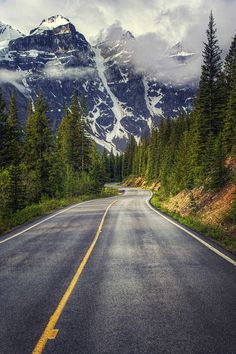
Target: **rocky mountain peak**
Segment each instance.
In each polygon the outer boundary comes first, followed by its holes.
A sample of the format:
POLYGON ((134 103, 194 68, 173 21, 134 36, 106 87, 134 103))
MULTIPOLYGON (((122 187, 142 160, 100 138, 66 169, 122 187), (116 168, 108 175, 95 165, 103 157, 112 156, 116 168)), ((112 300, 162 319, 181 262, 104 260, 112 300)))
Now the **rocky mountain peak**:
POLYGON ((13 28, 9 25, 0 22, 0 56, 5 55, 7 51, 8 45, 10 41, 24 36, 19 30, 13 28))
POLYGON ((169 56, 174 59, 180 62, 185 62, 189 59, 195 55, 195 53, 191 52, 185 48, 184 44, 181 42, 179 42, 171 48, 169 52, 169 56))
POLYGON ((37 28, 33 29, 30 33, 30 35, 41 35, 46 33, 49 31, 54 31, 58 33, 66 33, 71 31, 72 26, 74 30, 75 29, 74 27, 68 19, 61 15, 55 15, 57 16, 52 16, 48 19, 44 19, 37 28))
POLYGON ((130 40, 134 40, 135 38, 131 32, 129 31, 127 31, 123 33, 121 37, 121 40, 125 40, 126 41, 130 40))
POLYGON ((77 32, 75 26, 66 18, 61 15, 56 15, 42 21, 38 27, 31 30, 29 35, 15 40, 10 42, 9 47, 10 51, 27 51, 34 50, 54 53, 80 49, 87 50, 89 49, 89 45, 85 38, 81 33, 77 32))
POLYGON ((9 40, 14 39, 19 37, 24 36, 20 31, 11 27, 10 25, 6 24, 5 24, 0 21, 0 41, 5 40, 9 40))

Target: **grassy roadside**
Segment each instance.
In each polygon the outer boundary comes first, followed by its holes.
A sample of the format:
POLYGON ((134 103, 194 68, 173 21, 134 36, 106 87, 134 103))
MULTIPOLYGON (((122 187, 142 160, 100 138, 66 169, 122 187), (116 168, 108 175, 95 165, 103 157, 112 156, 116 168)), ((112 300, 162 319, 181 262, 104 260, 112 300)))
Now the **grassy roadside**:
POLYGON ((97 194, 93 194, 80 196, 60 199, 51 199, 43 201, 39 203, 28 206, 23 209, 18 211, 7 218, 0 220, 0 235, 10 230, 15 227, 23 224, 27 222, 32 221, 36 218, 46 215, 56 210, 75 204, 85 201, 94 199, 110 197, 118 195, 118 190, 111 188, 104 188, 101 193, 97 194))
POLYGON ((196 231, 208 237, 219 244, 226 249, 236 255, 236 239, 231 236, 221 228, 212 226, 212 225, 202 223, 197 217, 190 217, 183 216, 177 212, 173 212, 163 207, 162 203, 163 199, 157 192, 156 194, 154 194, 150 201, 151 205, 155 208, 174 218, 176 220, 181 224, 187 226, 196 231))

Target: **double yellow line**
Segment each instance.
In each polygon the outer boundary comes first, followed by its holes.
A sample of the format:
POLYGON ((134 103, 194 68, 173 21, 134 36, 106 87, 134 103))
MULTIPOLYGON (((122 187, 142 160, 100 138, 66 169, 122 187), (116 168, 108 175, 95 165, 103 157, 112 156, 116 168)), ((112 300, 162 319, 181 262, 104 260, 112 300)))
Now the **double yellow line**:
POLYGON ((90 246, 86 253, 75 274, 64 294, 52 316, 51 316, 49 321, 41 336, 36 345, 32 353, 33 354, 41 354, 48 340, 55 339, 59 330, 54 328, 56 325, 61 315, 63 310, 73 291, 87 262, 93 250, 101 232, 107 214, 112 205, 113 205, 118 201, 116 200, 109 205, 105 211, 93 241, 90 246))

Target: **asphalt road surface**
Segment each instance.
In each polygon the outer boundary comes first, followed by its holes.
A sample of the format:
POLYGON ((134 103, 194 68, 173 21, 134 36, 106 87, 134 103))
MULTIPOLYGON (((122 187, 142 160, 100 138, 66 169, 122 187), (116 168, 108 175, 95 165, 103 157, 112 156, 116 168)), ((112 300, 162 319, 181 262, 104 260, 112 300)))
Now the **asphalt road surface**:
POLYGON ((221 354, 236 353, 236 266, 227 260, 227 254, 217 247, 226 256, 226 260, 149 208, 146 201, 150 194, 146 191, 128 189, 123 196, 86 202, 23 227, 18 229, 0 238, 0 354, 52 353, 56 354, 79 353, 83 354, 114 353, 128 354, 161 353, 217 353, 221 354))

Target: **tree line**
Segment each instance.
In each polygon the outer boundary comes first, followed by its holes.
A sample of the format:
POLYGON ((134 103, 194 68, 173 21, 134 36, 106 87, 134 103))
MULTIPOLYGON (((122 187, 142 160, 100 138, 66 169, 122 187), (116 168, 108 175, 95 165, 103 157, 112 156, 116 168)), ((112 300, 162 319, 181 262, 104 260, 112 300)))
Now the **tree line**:
POLYGON ((34 203, 38 203, 45 199, 71 197, 87 194, 95 194, 100 192, 106 182, 113 178, 112 174, 115 169, 116 159, 113 154, 109 155, 105 149, 102 153, 98 152, 96 145, 90 138, 86 121, 86 106, 84 98, 78 99, 76 92, 72 98, 71 106, 67 108, 64 116, 55 135, 51 130, 50 121, 47 115, 48 108, 42 93, 37 98, 32 108, 32 103, 29 104, 26 127, 22 129, 19 125, 15 95, 11 96, 8 110, 0 93, 0 218, 6 218, 18 210, 34 203))
POLYGON ((198 91, 195 99, 193 111, 189 114, 181 111, 177 119, 162 119, 157 129, 152 129, 150 138, 144 136, 138 144, 132 136, 123 155, 123 178, 131 175, 142 176, 149 182, 160 181, 162 190, 166 195, 175 194, 184 189, 202 185, 208 188, 219 188, 228 180, 236 180, 231 169, 226 169, 226 162, 229 157, 236 156, 236 34, 233 39, 228 53, 223 64, 221 57, 221 50, 218 44, 215 22, 211 12, 207 32, 207 40, 204 44, 202 68, 198 91))

